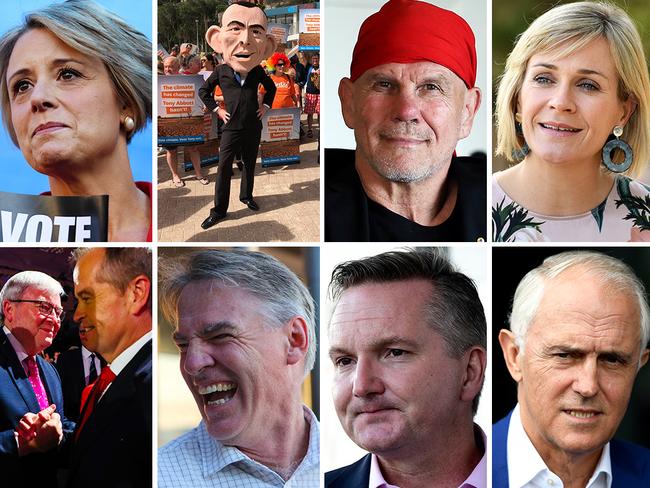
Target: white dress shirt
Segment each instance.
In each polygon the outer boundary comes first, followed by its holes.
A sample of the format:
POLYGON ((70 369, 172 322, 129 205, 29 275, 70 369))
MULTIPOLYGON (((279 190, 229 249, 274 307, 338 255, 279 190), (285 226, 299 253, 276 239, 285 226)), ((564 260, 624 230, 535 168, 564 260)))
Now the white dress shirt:
MULTIPOLYGON (((511 416, 507 439, 507 457, 509 488, 563 488, 563 484, 560 478, 548 468, 530 440, 522 425, 519 405, 517 404, 511 416)), ((611 488, 612 474, 609 442, 604 447, 600 458, 585 488, 611 488)))

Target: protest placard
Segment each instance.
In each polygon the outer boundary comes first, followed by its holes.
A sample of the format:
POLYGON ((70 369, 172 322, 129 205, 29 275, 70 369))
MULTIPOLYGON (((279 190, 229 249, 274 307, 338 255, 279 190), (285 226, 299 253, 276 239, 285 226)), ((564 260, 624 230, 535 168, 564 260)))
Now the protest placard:
POLYGON ((302 51, 320 51, 320 9, 300 9, 299 14, 299 49, 302 51))
POLYGON ((0 242, 30 242, 34 243, 65 242, 104 242, 108 240, 108 195, 92 196, 54 196, 28 195, 0 192, 0 242))
POLYGON ((300 162, 300 143, 299 139, 300 123, 300 109, 297 107, 274 109, 267 111, 262 120, 263 126, 261 140, 262 167, 289 164, 295 164, 300 162))
POLYGON ((203 75, 160 75, 158 79, 158 146, 195 144, 205 142, 206 134, 204 130, 203 109, 203 104, 199 98, 198 91, 204 82, 203 75))

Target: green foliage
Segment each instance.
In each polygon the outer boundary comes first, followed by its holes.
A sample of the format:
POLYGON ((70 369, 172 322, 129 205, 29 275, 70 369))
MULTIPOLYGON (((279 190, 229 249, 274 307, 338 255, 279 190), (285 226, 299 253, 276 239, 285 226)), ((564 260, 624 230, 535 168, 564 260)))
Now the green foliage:
MULTIPOLYGON (((514 44, 517 36, 525 30, 533 20, 554 6, 567 3, 571 3, 576 0, 519 0, 515 2, 508 0, 493 0, 493 16, 492 20, 493 46, 493 81, 496 81, 503 71, 506 59, 514 44)), ((624 9, 635 22, 643 43, 646 56, 650 53, 650 8, 648 8, 648 0, 609 0, 624 9)))
POLYGON ((203 38, 209 26, 217 24, 218 13, 222 12, 228 7, 228 0, 186 0, 181 2, 177 0, 158 0, 158 41, 169 51, 173 45, 185 42, 197 43, 197 37, 201 51, 205 51, 207 46, 203 38))
POLYGON ((541 233, 539 226, 545 223, 542 221, 534 221, 534 217, 528 217, 528 211, 512 201, 505 206, 505 196, 501 202, 496 204, 492 209, 493 237, 493 242, 507 242, 511 240, 516 232, 526 228, 531 228, 541 233))

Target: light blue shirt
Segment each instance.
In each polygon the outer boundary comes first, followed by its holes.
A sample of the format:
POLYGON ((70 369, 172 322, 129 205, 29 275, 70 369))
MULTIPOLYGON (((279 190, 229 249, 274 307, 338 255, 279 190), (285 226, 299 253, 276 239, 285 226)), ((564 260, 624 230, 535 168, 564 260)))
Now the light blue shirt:
POLYGON ((297 488, 319 488, 319 445, 320 441, 318 420, 310 410, 304 407, 310 426, 309 444, 307 453, 290 479, 285 482, 280 476, 269 468, 251 459, 235 447, 225 446, 210 436, 204 421, 195 428, 160 448, 158 452, 158 488, 267 488, 274 487, 297 488))

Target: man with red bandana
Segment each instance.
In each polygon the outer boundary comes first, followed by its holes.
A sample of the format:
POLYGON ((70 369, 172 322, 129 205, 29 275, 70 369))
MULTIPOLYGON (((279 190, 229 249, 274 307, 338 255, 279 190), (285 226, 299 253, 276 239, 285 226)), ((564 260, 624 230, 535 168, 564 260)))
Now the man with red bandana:
POLYGON ((8 486, 56 486, 57 448, 74 428, 74 423, 68 421, 63 414, 63 396, 59 377, 54 367, 40 356, 43 350, 51 345, 61 325, 62 316, 61 297, 64 293, 62 285, 51 277, 38 271, 23 271, 10 277, 0 292, 0 392, 0 470, 3 482, 8 486))
POLYGON ((220 145, 218 170, 215 191, 214 206, 210 211, 210 215, 201 223, 202 229, 208 229, 226 217, 229 204, 232 166, 236 154, 242 154, 243 168, 239 198, 249 209, 256 211, 260 208, 253 198, 254 174, 262 127, 261 118, 272 105, 276 90, 275 85, 259 64, 275 51, 276 41, 267 31, 267 19, 262 9, 252 2, 234 2, 225 11, 222 18, 222 27, 211 26, 206 33, 206 41, 215 51, 223 56, 224 64, 218 65, 199 91, 199 95, 208 110, 215 113, 224 123, 220 145), (222 90, 226 108, 219 107, 212 96, 218 85, 222 90), (257 96, 260 83, 265 87, 263 106, 259 106, 257 96))
POLYGON ((456 157, 455 150, 458 141, 468 136, 481 99, 480 91, 475 85, 477 63, 474 35, 469 25, 457 14, 422 1, 412 0, 391 0, 363 22, 353 53, 350 77, 341 79, 339 90, 343 116, 347 126, 355 131, 356 150, 325 149, 325 240, 330 241, 477 241, 485 238, 485 161, 474 158, 456 157))

